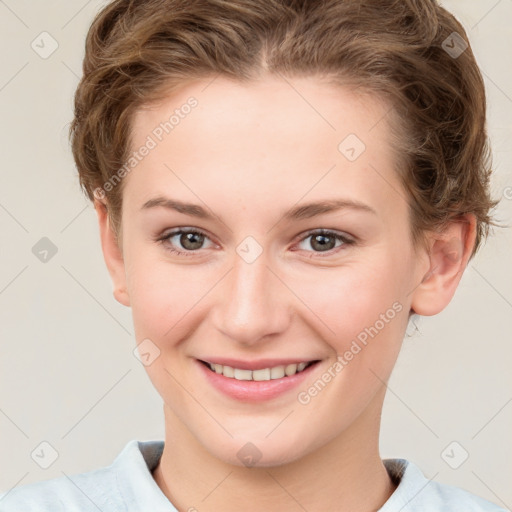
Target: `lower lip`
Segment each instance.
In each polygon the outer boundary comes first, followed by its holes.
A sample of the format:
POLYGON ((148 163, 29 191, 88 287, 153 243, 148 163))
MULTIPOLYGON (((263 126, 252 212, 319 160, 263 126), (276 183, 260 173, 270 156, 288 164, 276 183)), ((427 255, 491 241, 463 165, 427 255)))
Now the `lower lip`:
POLYGON ((250 402, 255 402, 269 400, 285 393, 299 386, 315 368, 318 363, 314 363, 301 372, 291 376, 286 376, 282 378, 264 381, 246 381, 229 378, 208 369, 204 364, 197 360, 200 369, 208 380, 215 388, 231 398, 241 401, 250 402))

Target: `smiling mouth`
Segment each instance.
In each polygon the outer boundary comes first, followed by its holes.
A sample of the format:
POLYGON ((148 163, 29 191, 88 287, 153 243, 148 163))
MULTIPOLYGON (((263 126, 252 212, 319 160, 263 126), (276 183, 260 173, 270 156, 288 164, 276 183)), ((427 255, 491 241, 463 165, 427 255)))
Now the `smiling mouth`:
POLYGON ((242 381, 266 381, 280 379, 284 377, 290 377, 298 373, 300 373, 311 366, 319 362, 318 360, 303 362, 296 364, 281 365, 273 367, 255 370, 241 369, 200 360, 200 362, 204 365, 211 371, 217 374, 221 374, 225 377, 242 381))

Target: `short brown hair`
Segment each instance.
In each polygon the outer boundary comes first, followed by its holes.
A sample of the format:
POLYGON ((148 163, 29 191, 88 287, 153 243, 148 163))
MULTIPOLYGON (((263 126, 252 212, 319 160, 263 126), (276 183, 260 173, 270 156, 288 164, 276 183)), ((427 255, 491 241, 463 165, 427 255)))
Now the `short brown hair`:
MULTIPOLYGON (((255 80, 266 73, 288 76, 328 76, 388 100, 392 111, 390 119, 398 118, 397 167, 410 207, 411 233, 415 248, 428 231, 436 230, 465 213, 473 213, 477 220, 477 235, 472 258, 494 222, 489 212, 499 204, 490 197, 491 160, 486 129, 486 100, 483 80, 462 25, 434 0, 113 0, 98 13, 87 34, 82 78, 76 91, 74 117, 70 129, 73 155, 79 172, 80 185, 90 199, 125 164, 130 152, 131 122, 136 109, 165 97, 171 90, 199 78, 221 75, 243 81, 255 80), (459 49, 460 55, 449 52, 450 48, 459 49)), ((121 225, 123 181, 105 194, 112 225, 117 236, 121 225)))

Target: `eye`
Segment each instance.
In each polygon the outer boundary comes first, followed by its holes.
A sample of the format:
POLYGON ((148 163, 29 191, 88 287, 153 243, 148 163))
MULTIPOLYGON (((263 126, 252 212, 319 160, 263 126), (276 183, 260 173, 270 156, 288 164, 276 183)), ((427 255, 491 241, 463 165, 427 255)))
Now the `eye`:
MULTIPOLYGON (((313 253, 321 257, 325 257, 320 253, 329 253, 324 255, 330 257, 333 253, 337 253, 339 249, 341 247, 356 244, 355 240, 336 232, 324 229, 320 229, 312 232, 309 232, 306 237, 302 238, 301 243, 305 243, 307 239, 311 239, 308 245, 314 249, 313 253), (339 245, 336 246, 336 242, 340 242, 339 245), (337 248, 338 250, 333 250, 337 248)), ((307 257, 314 257, 313 254, 307 257)), ((307 249, 302 249, 308 252, 307 249)))
MULTIPOLYGON (((209 238, 205 233, 200 230, 189 228, 180 228, 159 236, 156 240, 164 245, 165 249, 174 254, 181 256, 195 256, 196 252, 203 248, 204 241, 209 238), (185 250, 176 249, 178 244, 185 250)), ((328 253, 324 256, 330 256, 334 253, 337 253, 342 246, 354 245, 356 241, 346 236, 336 232, 324 229, 309 232, 299 243, 303 243, 310 238, 309 247, 314 249, 314 251, 302 248, 300 249, 312 253, 309 257, 319 256, 324 257, 321 253, 328 253)))
POLYGON ((169 252, 182 256, 193 256, 197 250, 201 249, 204 242, 208 237, 205 233, 196 229, 182 229, 184 228, 168 232, 162 236, 157 238, 157 241, 161 242, 169 252), (184 251, 174 248, 178 242, 184 250, 184 251), (173 238, 177 241, 172 242, 173 238))

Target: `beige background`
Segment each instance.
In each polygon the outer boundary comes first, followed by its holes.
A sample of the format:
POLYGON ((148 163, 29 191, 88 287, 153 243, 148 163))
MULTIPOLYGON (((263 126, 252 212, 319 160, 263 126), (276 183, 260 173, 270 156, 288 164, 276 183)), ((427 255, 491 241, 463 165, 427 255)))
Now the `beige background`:
MULTIPOLYGON (((84 38, 90 22, 104 2, 0 0, 0 39, 2 50, 0 97, 2 154, 0 200, 1 257, 0 262, 0 492, 30 482, 91 470, 110 463, 129 439, 163 439, 163 418, 160 399, 132 351, 135 346, 130 311, 113 300, 110 280, 102 259, 94 210, 81 194, 67 139, 68 125, 72 116, 72 96, 80 75, 84 38), (44 264, 31 250, 45 236, 58 249, 54 256, 50 251, 44 264), (46 441, 59 456, 47 469, 42 469, 31 457, 31 452, 40 464, 51 463, 52 449, 39 443, 46 441), (54 53, 44 59, 30 46, 34 39, 40 53, 58 46, 54 53)), ((496 231, 469 266, 453 301, 439 316, 419 318, 417 334, 407 339, 392 377, 384 409, 381 442, 382 456, 408 458, 418 464, 429 478, 462 487, 504 506, 512 508, 512 343, 512 314, 511 229, 496 231), (449 467, 461 461, 466 450, 469 456, 456 470, 449 467)), ((485 77, 489 103, 489 130, 493 146, 496 172, 493 183, 493 195, 504 197, 497 214, 503 222, 512 223, 512 176, 511 171, 512 121, 512 0, 452 0, 443 2, 464 24, 485 77)))

